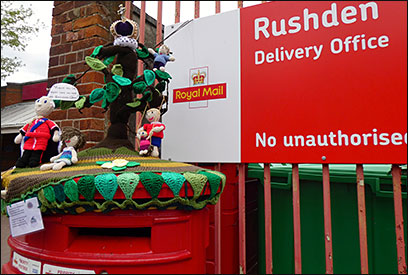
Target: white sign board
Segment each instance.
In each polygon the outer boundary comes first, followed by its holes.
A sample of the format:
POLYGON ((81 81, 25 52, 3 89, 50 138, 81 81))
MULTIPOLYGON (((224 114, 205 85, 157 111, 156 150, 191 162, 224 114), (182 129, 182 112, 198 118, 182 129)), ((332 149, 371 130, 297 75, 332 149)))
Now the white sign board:
MULTIPOLYGON (((165 44, 169 46, 177 61, 167 63, 166 70, 172 77, 169 87, 169 106, 168 111, 163 117, 163 122, 166 126, 162 148, 162 158, 177 161, 192 162, 196 161, 205 162, 238 162, 240 155, 240 85, 239 80, 240 70, 239 45, 240 41, 239 32, 239 14, 237 10, 217 15, 195 19, 166 40, 165 44)), ((181 24, 176 24, 165 28, 165 37, 178 28, 181 24)))
POLYGON ((72 101, 76 101, 79 97, 79 93, 76 87, 70 84, 66 83, 55 83, 50 89, 48 96, 49 97, 54 100, 72 101))

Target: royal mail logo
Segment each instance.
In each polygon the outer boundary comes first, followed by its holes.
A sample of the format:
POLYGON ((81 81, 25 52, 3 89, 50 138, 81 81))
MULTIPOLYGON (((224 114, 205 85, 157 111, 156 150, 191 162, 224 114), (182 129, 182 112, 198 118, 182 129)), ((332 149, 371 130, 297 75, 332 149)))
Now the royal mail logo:
POLYGON ((205 71, 202 71, 198 70, 197 72, 192 74, 191 78, 193 82, 193 85, 198 85, 205 84, 205 80, 207 75, 205 71))
POLYGON ((226 87, 227 87, 226 83, 219 83, 221 84, 216 84, 199 86, 183 88, 173 90, 173 103, 191 102, 205 100, 212 100, 217 99, 226 98, 226 87))

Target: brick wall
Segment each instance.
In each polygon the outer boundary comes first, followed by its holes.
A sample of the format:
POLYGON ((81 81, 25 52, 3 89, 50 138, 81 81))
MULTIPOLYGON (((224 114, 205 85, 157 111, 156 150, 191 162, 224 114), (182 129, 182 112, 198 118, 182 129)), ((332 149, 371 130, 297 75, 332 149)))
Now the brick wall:
MULTIPOLYGON (((112 23, 120 18, 117 12, 119 4, 125 5, 123 1, 54 1, 52 25, 51 33, 52 39, 51 43, 48 76, 48 87, 60 82, 69 74, 73 74, 78 77, 89 68, 85 63, 84 58, 90 55, 96 46, 103 45, 113 41, 113 37, 110 33, 109 28, 112 23)), ((49 117, 62 127, 67 126, 72 126, 81 130, 86 136, 88 142, 84 149, 94 146, 105 137, 109 123, 109 111, 104 113, 100 102, 89 108, 82 109, 82 114, 75 108, 64 110, 57 109, 49 117)), ((78 82, 77 87, 81 95, 89 95, 93 89, 102 87, 104 83, 103 73, 91 70, 84 75, 78 82)), ((147 14, 146 19, 145 45, 148 47, 155 47, 156 21, 147 14)), ((132 19, 139 23, 140 11, 137 7, 133 6, 133 10, 132 19)))
MULTIPOLYGON (((89 68, 84 61, 85 56, 89 56, 93 51, 96 46, 103 45, 113 40, 109 28, 112 22, 119 19, 119 15, 117 15, 118 5, 122 3, 124 6, 124 1, 54 1, 52 25, 51 33, 52 39, 51 43, 48 76, 48 87, 60 82, 69 74, 73 74, 78 77, 89 68)), ((57 109, 51 114, 50 118, 56 122, 62 127, 67 126, 75 127, 81 130, 86 136, 88 142, 85 148, 91 147, 104 138, 108 122, 107 117, 108 113, 104 113, 100 103, 82 110, 82 114, 75 108, 64 110, 57 109)), ((78 82, 77 87, 81 95, 89 95, 93 89, 102 87, 104 82, 102 73, 90 70, 78 82)))

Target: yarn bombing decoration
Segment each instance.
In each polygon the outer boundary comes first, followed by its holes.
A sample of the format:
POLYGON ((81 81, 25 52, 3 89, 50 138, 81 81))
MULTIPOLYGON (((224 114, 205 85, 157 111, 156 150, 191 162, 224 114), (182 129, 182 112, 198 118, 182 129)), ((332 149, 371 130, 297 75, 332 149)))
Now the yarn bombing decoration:
POLYGON ((103 148, 90 148, 78 153, 78 161, 75 166, 62 169, 41 171, 37 168, 15 169, 2 174, 3 185, 8 189, 6 196, 2 202, 2 214, 6 215, 5 205, 38 196, 41 212, 45 215, 60 213, 64 214, 78 214, 86 211, 107 212, 116 209, 149 209, 153 208, 164 209, 202 209, 208 204, 216 204, 224 188, 226 179, 222 173, 202 168, 189 164, 169 161, 151 157, 142 157, 136 152, 123 147, 114 151, 103 148), (130 167, 126 166, 126 170, 112 171, 101 167, 96 162, 114 163, 117 159, 125 160, 129 163, 137 161, 140 165, 130 167))
MULTIPOLYGON (((224 174, 189 164, 159 159, 160 149, 166 126, 160 122, 161 116, 167 112, 170 76, 164 69, 167 62, 175 60, 167 45, 162 45, 157 53, 138 42, 139 28, 136 22, 124 17, 124 8, 121 4, 118 13, 121 18, 111 24, 110 31, 114 38, 114 42, 96 46, 90 55, 85 57, 85 62, 89 68, 79 76, 70 74, 61 82, 73 85, 90 70, 99 71, 104 75, 103 83, 85 96, 81 94, 76 101, 55 100, 56 107, 62 109, 77 108, 80 113, 83 108, 89 108, 101 102, 102 112, 109 112, 109 128, 104 139, 92 147, 79 152, 73 151, 53 155, 52 162, 64 156, 61 167, 55 163, 44 164, 42 168, 22 166, 2 173, 2 184, 8 191, 2 190, 1 213, 7 215, 6 206, 35 197, 38 198, 40 211, 43 215, 66 214, 79 214, 85 212, 108 212, 115 210, 174 209, 189 210, 202 209, 208 204, 216 204, 225 186, 226 178, 224 174), (140 152, 134 151, 134 146, 129 140, 129 119, 132 114, 137 112, 145 116, 149 123, 136 126, 137 136, 140 141, 140 152), (139 59, 147 65, 143 71, 137 72, 139 59)), ((53 139, 59 136, 54 133, 53 139)), ((17 139, 22 139, 22 134, 17 139)))

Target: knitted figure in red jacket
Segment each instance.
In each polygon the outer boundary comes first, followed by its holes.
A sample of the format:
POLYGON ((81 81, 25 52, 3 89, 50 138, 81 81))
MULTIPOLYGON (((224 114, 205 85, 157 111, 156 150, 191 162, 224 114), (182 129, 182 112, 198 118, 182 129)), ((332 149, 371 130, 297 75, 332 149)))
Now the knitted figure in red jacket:
POLYGON ((155 108, 150 108, 152 109, 147 110, 145 117, 151 123, 149 124, 144 124, 143 127, 147 132, 148 133, 148 137, 151 141, 151 145, 153 146, 153 150, 151 154, 151 156, 156 157, 160 156, 159 155, 159 151, 158 149, 161 145, 161 140, 163 139, 164 135, 163 130, 164 132, 165 126, 165 125, 160 122, 159 122, 161 114, 160 115, 160 110, 159 110, 155 108))
POLYGON ((35 111, 37 116, 29 123, 27 123, 24 127, 20 129, 20 133, 16 137, 14 141, 17 145, 24 141, 23 147, 24 151, 21 157, 17 160, 16 165, 17 168, 23 168, 27 166, 32 167, 38 166, 41 162, 42 157, 44 152, 47 148, 48 142, 51 138, 54 142, 58 142, 60 137, 59 133, 59 129, 56 123, 46 118, 54 109, 55 107, 53 100, 46 96, 44 96, 36 100, 35 105, 35 111))

